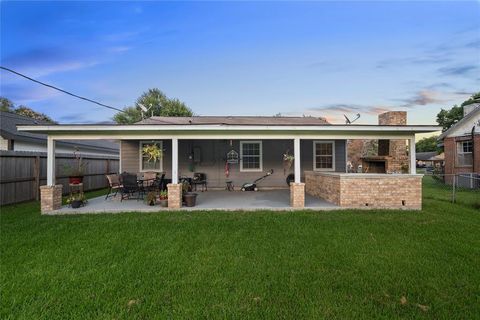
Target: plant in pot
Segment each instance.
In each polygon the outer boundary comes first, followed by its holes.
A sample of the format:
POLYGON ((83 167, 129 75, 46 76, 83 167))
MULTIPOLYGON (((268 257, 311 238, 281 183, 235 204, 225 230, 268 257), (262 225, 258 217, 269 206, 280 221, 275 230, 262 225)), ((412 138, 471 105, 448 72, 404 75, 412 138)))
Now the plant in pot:
POLYGON ((88 163, 89 162, 84 162, 78 148, 76 147, 73 153, 74 157, 74 160, 72 165, 68 165, 68 164, 64 166, 69 178, 69 183, 72 184, 79 184, 83 182, 83 178, 85 173, 85 169, 88 163))
POLYGON ((85 205, 86 199, 83 193, 78 193, 71 195, 67 198, 66 203, 72 207, 73 208, 78 208, 85 205))
POLYGON ((182 199, 186 207, 192 207, 196 205, 196 199, 198 194, 190 191, 192 190, 190 183, 185 179, 182 183, 182 199))
POLYGON ((294 161, 294 155, 291 155, 289 150, 287 150, 286 153, 283 154, 283 162, 284 176, 289 171, 294 161))
POLYGON ((157 196, 155 192, 149 192, 146 196, 145 201, 148 205, 153 206, 154 206, 157 198, 157 196))
POLYGON ((161 207, 168 207, 168 191, 164 190, 165 191, 161 191, 159 195, 159 200, 161 207))

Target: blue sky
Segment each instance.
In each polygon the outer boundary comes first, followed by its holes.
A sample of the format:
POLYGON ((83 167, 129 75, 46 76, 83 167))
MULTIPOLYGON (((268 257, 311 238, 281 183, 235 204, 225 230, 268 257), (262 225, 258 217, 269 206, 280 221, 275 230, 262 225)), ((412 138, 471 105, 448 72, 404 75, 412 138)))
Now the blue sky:
MULTIPOLYGON (((474 92, 480 90, 480 2, 261 2, 19 2, 1 1, 1 64, 46 82, 116 107, 129 106, 143 91, 156 86, 170 97, 180 98, 199 115, 303 115, 324 116, 334 123, 342 123, 343 115, 362 114, 360 123, 375 123, 377 114, 385 110, 408 110, 411 124, 433 123, 440 108, 461 102, 474 92)), ((114 112, 34 84, 1 71, 1 95, 45 113, 62 123, 77 123, 109 121, 114 112)))

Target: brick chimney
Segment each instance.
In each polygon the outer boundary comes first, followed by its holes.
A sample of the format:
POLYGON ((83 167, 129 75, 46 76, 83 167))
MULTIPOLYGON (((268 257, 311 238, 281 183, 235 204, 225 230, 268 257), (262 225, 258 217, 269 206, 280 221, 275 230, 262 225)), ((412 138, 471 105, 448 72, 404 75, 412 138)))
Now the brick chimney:
MULTIPOLYGON (((401 172, 402 166, 408 163, 407 149, 406 140, 378 140, 378 156, 387 156, 391 157, 387 164, 388 171, 393 172, 401 172)), ((390 111, 380 114, 378 118, 379 125, 407 125, 407 111, 390 111)))

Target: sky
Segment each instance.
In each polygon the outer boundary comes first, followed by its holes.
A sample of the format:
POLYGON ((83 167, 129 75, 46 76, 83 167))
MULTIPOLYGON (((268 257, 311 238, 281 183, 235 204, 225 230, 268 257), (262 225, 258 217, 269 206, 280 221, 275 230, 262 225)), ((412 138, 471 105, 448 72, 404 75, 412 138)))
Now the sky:
MULTIPOLYGON (((326 117, 331 123, 344 123, 343 113, 352 118, 360 112, 358 123, 375 124, 379 113, 390 110, 407 110, 409 124, 434 124, 438 111, 463 101, 480 89, 480 2, 443 1, 309 2, 114 2, 50 2, 0 1, 1 29, 0 53, 1 65, 72 92, 118 108, 132 105, 137 97, 149 88, 158 87, 168 96, 182 100, 198 115, 270 115, 326 117)), ((0 95, 44 113, 61 123, 89 123, 110 121, 115 112, 55 91, 10 74, 1 70, 0 95)))

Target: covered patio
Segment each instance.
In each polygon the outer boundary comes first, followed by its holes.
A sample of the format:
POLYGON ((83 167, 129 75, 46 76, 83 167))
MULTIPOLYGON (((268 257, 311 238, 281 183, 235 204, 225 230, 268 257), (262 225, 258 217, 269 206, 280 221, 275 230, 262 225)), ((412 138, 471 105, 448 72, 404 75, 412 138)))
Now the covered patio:
MULTIPOLYGON (((55 145, 58 140, 67 139, 99 140, 108 139, 120 141, 120 173, 142 173, 153 170, 159 174, 165 173, 168 180, 168 209, 207 210, 213 209, 230 210, 252 210, 265 209, 276 210, 312 208, 319 210, 339 207, 360 208, 421 209, 421 176, 415 173, 415 134, 436 131, 440 127, 425 125, 406 125, 406 112, 391 112, 379 115, 379 125, 333 125, 320 118, 302 117, 153 117, 133 125, 70 125, 20 126, 18 130, 48 134, 47 171, 47 185, 41 187, 42 213, 68 213, 69 209, 61 207, 62 186, 56 183, 55 145), (251 181, 273 168, 276 173, 259 184, 259 192, 227 192, 210 190, 199 194, 196 207, 192 209, 183 207, 181 177, 194 172, 206 172, 210 182, 218 190, 224 189, 227 180, 234 180, 236 187, 251 181), (347 142, 353 139, 364 139, 377 140, 385 162, 384 173, 365 171, 361 174, 347 172, 347 142), (163 151, 162 160, 152 167, 144 158, 142 146, 157 143, 163 151), (290 167, 282 170, 282 153, 291 156, 294 164, 290 167), (237 161, 233 164, 227 162, 230 152, 235 152, 237 161), (285 185, 285 175, 292 175, 289 185, 285 185), (386 143, 393 140, 404 141, 399 144, 386 143)), ((148 208, 142 201, 130 201, 126 203, 93 199, 82 210, 89 212, 160 211, 161 207, 148 208)), ((373 167, 369 161, 365 166, 373 167)))
MULTIPOLYGON (((195 211, 210 210, 236 211, 277 210, 290 210, 295 209, 290 206, 290 193, 288 189, 282 189, 278 190, 267 190, 256 192, 246 192, 236 191, 232 192, 216 190, 217 191, 198 192, 196 207, 182 207, 181 210, 195 211)), ((106 198, 104 196, 95 198, 89 200, 87 206, 76 209, 66 206, 53 211, 49 214, 72 214, 95 213, 145 212, 162 212, 170 209, 157 206, 150 206, 141 200, 126 200, 120 201, 119 196, 106 198)), ((340 209, 340 207, 324 200, 307 194, 305 198, 305 207, 299 209, 310 210, 327 210, 340 209)))

